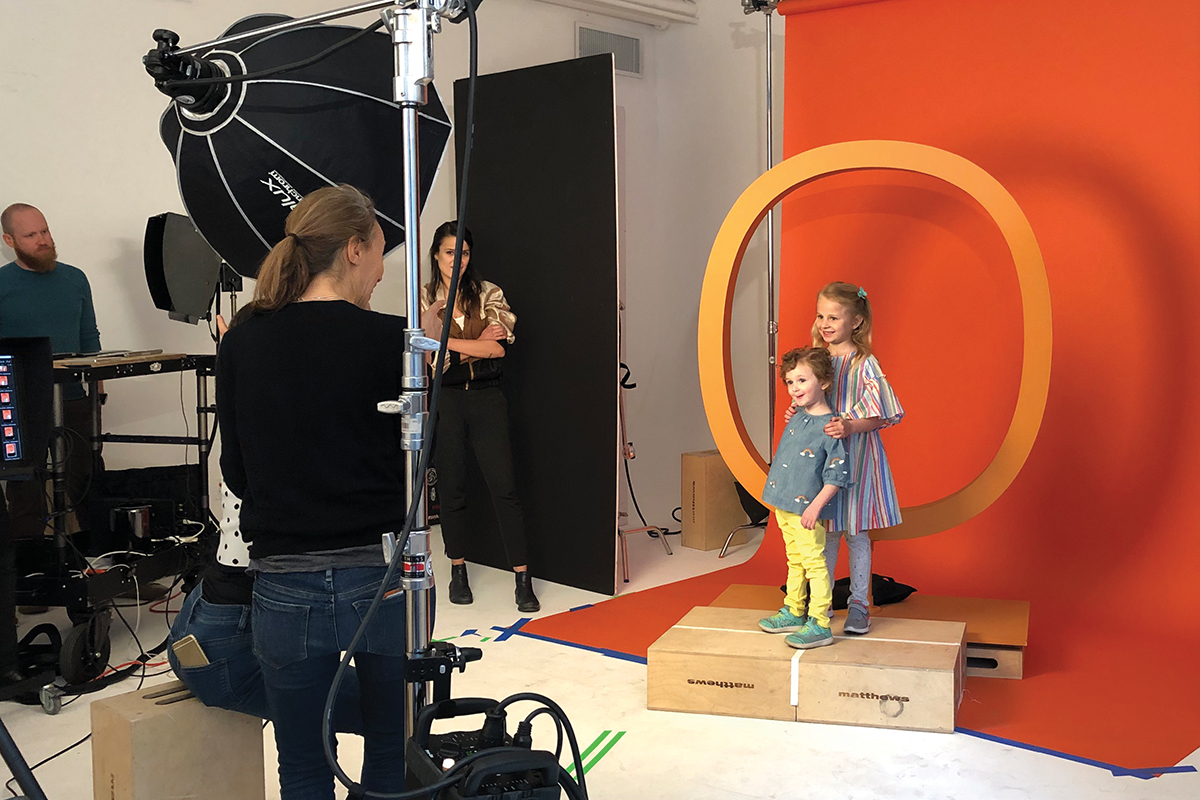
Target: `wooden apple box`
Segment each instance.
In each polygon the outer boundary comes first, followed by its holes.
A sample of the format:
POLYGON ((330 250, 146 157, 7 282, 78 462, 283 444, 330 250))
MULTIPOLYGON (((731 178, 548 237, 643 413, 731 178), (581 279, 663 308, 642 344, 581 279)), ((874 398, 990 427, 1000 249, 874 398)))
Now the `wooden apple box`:
MULTIPOLYGON (((872 619, 886 617, 963 622, 966 626, 966 676, 1020 680, 1023 676, 1024 651, 1028 644, 1030 601, 965 598, 927 595, 917 592, 898 604, 871 607, 872 619)), ((778 609, 783 601, 783 594, 777 586, 732 584, 711 605, 720 607, 769 610, 778 609)))
POLYGON ((206 707, 177 681, 94 702, 91 706, 94 800, 164 800, 171 797, 195 800, 261 800, 266 796, 262 720, 236 712, 206 707))
POLYGON ((651 709, 794 721, 845 724, 952 733, 963 689, 965 624, 957 622, 886 619, 873 620, 871 633, 865 636, 844 636, 840 619, 833 620, 834 645, 799 651, 786 645, 784 634, 767 634, 757 627, 763 611, 701 606, 692 610, 648 649, 647 706, 651 709))

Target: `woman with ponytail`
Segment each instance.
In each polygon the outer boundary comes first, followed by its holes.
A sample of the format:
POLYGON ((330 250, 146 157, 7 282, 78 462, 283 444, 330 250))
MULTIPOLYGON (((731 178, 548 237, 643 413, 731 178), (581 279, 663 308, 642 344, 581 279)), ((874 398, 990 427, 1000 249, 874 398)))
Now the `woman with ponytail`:
MULTIPOLYGON (((405 320, 369 311, 369 299, 383 272, 384 238, 369 198, 345 185, 317 190, 300 201, 286 218, 285 236, 268 254, 259 272, 254 300, 240 313, 221 343, 216 372, 222 472, 229 489, 241 499, 241 533, 249 543, 250 568, 255 574, 252 609, 253 648, 261 665, 269 715, 274 722, 282 800, 333 800, 333 777, 324 755, 321 713, 341 656, 387 571, 380 537, 403 528, 406 500, 399 417, 378 413, 376 403, 400 396, 405 320)), ((401 792, 404 778, 404 594, 396 591, 380 605, 354 658, 360 683, 364 750, 363 787, 376 792, 401 792)))

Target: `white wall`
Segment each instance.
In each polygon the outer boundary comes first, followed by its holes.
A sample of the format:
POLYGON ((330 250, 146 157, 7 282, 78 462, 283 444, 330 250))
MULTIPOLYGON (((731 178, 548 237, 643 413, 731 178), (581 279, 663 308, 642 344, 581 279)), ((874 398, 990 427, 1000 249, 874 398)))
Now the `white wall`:
MULTIPOLYGON (((705 0, 699 25, 673 25, 665 31, 527 0, 489 0, 480 11, 480 71, 493 72, 573 57, 576 21, 643 38, 646 76, 618 79, 618 97, 626 123, 626 357, 640 388, 627 395, 629 433, 639 452, 632 468, 640 504, 652 523, 666 524, 679 500, 679 453, 711 447, 696 376, 696 311, 708 249, 729 206, 764 167, 764 23, 761 15, 744 17, 737 0, 705 0)), ((31 202, 46 212, 63 260, 85 269, 92 283, 104 346, 207 353, 212 346, 206 330, 169 321, 150 301, 142 272, 141 245, 146 217, 169 210, 182 212, 170 157, 157 135, 157 119, 167 105, 139 64, 156 27, 175 29, 185 44, 213 38, 230 23, 255 10, 302 15, 340 5, 339 0, 279 0, 261 4, 240 0, 116 0, 82 5, 62 0, 0 0, 0 157, 5 161, 0 203, 31 202)), ((757 242, 747 254, 735 306, 734 343, 740 395, 748 426, 762 448, 766 441, 765 248, 757 242)), ((183 433, 179 379, 164 377, 110 382, 106 424, 119 432, 183 433)), ((437 85, 450 106, 453 80, 467 74, 467 30, 451 25, 435 41, 437 85)), ((439 222, 454 216, 453 152, 450 148, 421 222, 426 237, 439 222)), ((108 447, 107 459, 115 467, 178 462, 178 450, 125 445, 108 447)), ((403 256, 396 254, 372 304, 381 311, 403 312, 403 256)), ((782 21, 776 19, 777 119, 782 117, 782 21)), ((185 406, 193 406, 193 381, 184 380, 185 406)))

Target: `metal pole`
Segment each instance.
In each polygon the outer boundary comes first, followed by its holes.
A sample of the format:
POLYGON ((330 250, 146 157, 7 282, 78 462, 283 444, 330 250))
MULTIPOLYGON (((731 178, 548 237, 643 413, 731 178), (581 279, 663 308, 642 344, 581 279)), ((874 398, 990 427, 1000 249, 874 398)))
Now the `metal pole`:
MULTIPOLYGON (((406 484, 418 493, 416 516, 403 553, 402 584, 406 593, 406 654, 409 659, 428 653, 432 634, 432 611, 430 596, 434 583, 429 542, 428 512, 424 498, 425 476, 419 473, 421 448, 427 433, 428 381, 424 349, 418 349, 412 340, 425 335, 420 325, 420 256, 419 146, 418 133, 419 107, 427 103, 427 87, 433 78, 432 36, 440 30, 441 19, 434 8, 435 0, 421 0, 416 8, 389 8, 382 13, 395 45, 395 67, 394 100, 402 106, 405 250, 407 265, 405 352, 401 404, 405 409, 402 423, 406 484)), ((405 693, 405 739, 413 737, 417 713, 430 699, 428 683, 411 683, 405 693)))
POLYGON ((67 525, 66 510, 68 506, 67 485, 67 447, 65 438, 67 434, 64 413, 63 384, 55 383, 53 387, 53 424, 57 431, 52 450, 53 517, 53 531, 59 569, 66 570, 67 525))
POLYGON ((14 800, 48 800, 8 730, 0 720, 0 753, 21 790, 26 794, 21 798, 14 798, 14 800))
POLYGON ((199 496, 201 516, 200 522, 208 526, 208 512, 210 507, 208 462, 209 452, 208 379, 202 369, 197 369, 196 380, 198 448, 199 480, 199 496))
MULTIPOLYGON (((774 411, 776 395, 777 327, 775 305, 775 273, 774 206, 767 213, 767 300, 768 322, 767 330, 768 342, 768 421, 769 437, 766 449, 768 463, 770 463, 774 442, 774 411)), ((772 11, 770 7, 765 10, 766 26, 766 135, 767 169, 773 168, 773 92, 772 88, 773 66, 772 33, 772 11)))
POLYGON ((415 4, 416 0, 373 0, 300 18, 252 30, 181 48, 173 52, 179 55, 186 55, 199 53, 251 39, 255 39, 307 26, 388 7, 415 4))

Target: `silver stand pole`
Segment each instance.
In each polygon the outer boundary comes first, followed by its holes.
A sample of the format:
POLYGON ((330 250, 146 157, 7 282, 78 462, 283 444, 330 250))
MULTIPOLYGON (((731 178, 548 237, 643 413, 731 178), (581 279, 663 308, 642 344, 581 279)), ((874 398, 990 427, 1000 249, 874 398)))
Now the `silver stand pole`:
MULTIPOLYGON (((434 583, 429 541, 430 530, 424 494, 425 476, 419 473, 421 450, 428 432, 428 382, 426 362, 429 341, 420 325, 421 307, 420 301, 419 170, 418 129, 419 107, 427 103, 427 88, 434 78, 433 35, 441 31, 441 14, 451 16, 463 10, 462 0, 419 0, 404 7, 388 8, 381 13, 394 42, 396 71, 393 98, 402 108, 405 201, 404 216, 407 277, 406 312, 409 326, 405 331, 404 370, 402 380, 402 440, 406 455, 406 480, 418 493, 416 516, 404 550, 402 582, 407 599, 406 656, 411 659, 429 654, 433 620, 430 596, 434 583)), ((413 737, 417 713, 429 701, 430 688, 427 682, 409 683, 405 698, 405 739, 413 737)))
MULTIPOLYGON (((774 438, 774 411, 778 379, 776 375, 778 326, 776 321, 774 207, 766 215, 767 233, 767 301, 768 323, 767 327, 768 349, 768 427, 769 437, 766 449, 768 463, 770 462, 774 438)), ((767 171, 774 167, 773 130, 773 62, 772 15, 779 0, 742 0, 744 14, 749 15, 762 11, 766 20, 766 153, 767 171)))
MULTIPOLYGON (((768 252, 767 256, 768 364, 768 419, 769 437, 766 449, 768 463, 770 462, 774 439, 774 412, 777 382, 776 372, 777 352, 777 327, 775 303, 775 253, 774 230, 774 206, 766 216, 768 252)), ((772 7, 768 6, 764 11, 766 22, 766 135, 767 170, 773 168, 773 92, 772 88, 773 66, 772 35, 772 7)))
MULTIPOLYGON (((199 53, 248 39, 298 28, 380 8, 396 50, 394 100, 402 106, 405 195, 404 221, 407 269, 406 327, 402 392, 398 402, 387 402, 387 413, 402 413, 402 436, 406 457, 406 480, 420 493, 416 518, 402 557, 402 581, 407 603, 406 655, 411 658, 429 653, 432 628, 430 593, 434 585, 430 559, 428 515, 424 500, 424 475, 417 475, 428 416, 428 385, 425 356, 432 344, 420 327, 420 277, 418 123, 419 107, 427 103, 427 86, 434 79, 432 37, 441 30, 441 17, 456 18, 466 10, 465 0, 373 0, 174 50, 179 55, 199 53)), ((430 697, 427 683, 412 684, 406 696, 405 738, 412 738, 417 713, 430 697)))

